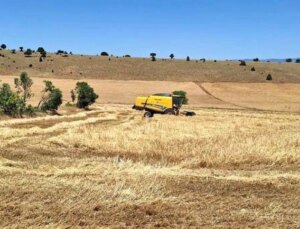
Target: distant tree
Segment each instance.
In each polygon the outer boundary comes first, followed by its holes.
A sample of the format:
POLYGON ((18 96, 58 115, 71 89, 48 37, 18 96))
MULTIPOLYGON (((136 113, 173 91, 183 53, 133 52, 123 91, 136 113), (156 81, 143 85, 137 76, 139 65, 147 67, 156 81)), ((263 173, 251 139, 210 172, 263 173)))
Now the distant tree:
POLYGON ((31 92, 31 87, 33 83, 32 79, 30 78, 26 72, 22 72, 19 78, 15 78, 14 81, 16 90, 17 88, 17 92, 23 99, 24 103, 26 103, 27 99, 31 98, 33 95, 32 90, 31 92))
POLYGON ((75 90, 77 101, 76 105, 78 108, 82 108, 87 109, 88 107, 89 106, 94 103, 99 96, 95 93, 93 88, 88 85, 88 83, 84 82, 77 82, 75 90))
POLYGON ((47 54, 47 52, 45 51, 41 52, 40 53, 42 58, 46 58, 47 54))
POLYGON ((207 59, 203 58, 199 60, 203 62, 203 63, 207 61, 205 60, 207 59))
POLYGON ((154 56, 152 56, 151 59, 152 61, 156 61, 156 57, 154 56))
POLYGON ((30 57, 32 54, 32 50, 31 49, 27 49, 24 53, 25 57, 30 57))
POLYGON ((253 67, 252 66, 251 71, 256 71, 255 67, 253 67))
POLYGON ((186 61, 190 61, 190 57, 188 55, 186 58, 186 61))
POLYGON ((130 58, 131 56, 127 54, 122 57, 130 58))
POLYGON ((300 58, 299 58, 297 59, 296 59, 295 63, 300 63, 300 58))
POLYGON ((58 108, 62 103, 62 94, 61 90, 55 87, 51 81, 44 80, 45 86, 45 88, 44 88, 42 97, 38 105, 38 109, 39 107, 43 112, 50 111, 56 113, 58 108))
POLYGON ((12 54, 16 54, 16 49, 12 49, 11 52, 12 54))
POLYGON ((240 60, 240 66, 246 66, 246 61, 242 60, 240 60))
POLYGON ((76 96, 74 90, 71 90, 70 94, 71 92, 71 97, 73 104, 75 102, 76 98, 76 96))
POLYGON ((43 47, 38 47, 37 52, 41 53, 41 54, 46 51, 45 50, 43 47))
POLYGON ((272 75, 270 74, 268 74, 266 78, 266 80, 271 81, 272 81, 272 75))
POLYGON ((1 48, 4 49, 8 48, 7 47, 6 44, 1 44, 1 48))
POLYGON ((153 57, 151 58, 156 57, 156 53, 150 53, 150 56, 153 57))
POLYGON ((69 54, 72 55, 74 54, 70 51, 69 54))
POLYGON ((177 91, 173 91, 173 95, 178 95, 183 97, 184 98, 183 103, 184 104, 188 104, 188 102, 187 93, 184 91, 181 90, 177 91))
POLYGON ((103 53, 102 51, 100 55, 103 56, 109 56, 109 54, 107 52, 103 51, 103 53))
POLYGON ((23 49, 23 47, 19 47, 20 52, 23 52, 24 47, 23 49))
POLYGON ((62 50, 58 50, 56 53, 57 55, 60 54, 64 54, 64 51, 62 50))
POLYGON ((172 53, 172 55, 171 53, 169 57, 172 59, 176 56, 172 53))
POLYGON ((286 61, 287 62, 289 63, 293 61, 292 60, 291 58, 287 58, 286 61))
POLYGON ((254 58, 253 61, 255 62, 259 62, 259 58, 254 58))
POLYGON ((214 60, 214 62, 217 62, 217 60, 214 60))

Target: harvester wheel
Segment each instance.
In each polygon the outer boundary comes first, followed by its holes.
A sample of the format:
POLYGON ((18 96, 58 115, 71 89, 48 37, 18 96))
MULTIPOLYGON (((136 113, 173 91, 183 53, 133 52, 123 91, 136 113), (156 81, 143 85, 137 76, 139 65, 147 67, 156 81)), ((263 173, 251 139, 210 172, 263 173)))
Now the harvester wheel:
POLYGON ((166 109, 164 112, 164 114, 171 115, 175 115, 175 111, 172 109, 166 109))
POLYGON ((153 113, 149 111, 146 111, 144 114, 145 119, 146 118, 150 118, 153 117, 153 113))

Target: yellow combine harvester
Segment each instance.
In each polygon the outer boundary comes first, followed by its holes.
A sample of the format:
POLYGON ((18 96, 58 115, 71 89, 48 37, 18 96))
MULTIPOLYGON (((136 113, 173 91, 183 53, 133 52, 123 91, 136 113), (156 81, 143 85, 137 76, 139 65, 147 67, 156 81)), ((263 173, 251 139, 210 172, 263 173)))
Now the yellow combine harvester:
POLYGON ((156 113, 174 115, 178 115, 184 99, 184 97, 177 95, 170 94, 166 93, 161 93, 163 94, 156 94, 145 97, 137 97, 135 103, 133 107, 133 109, 140 110, 145 110, 144 117, 152 117, 156 113))

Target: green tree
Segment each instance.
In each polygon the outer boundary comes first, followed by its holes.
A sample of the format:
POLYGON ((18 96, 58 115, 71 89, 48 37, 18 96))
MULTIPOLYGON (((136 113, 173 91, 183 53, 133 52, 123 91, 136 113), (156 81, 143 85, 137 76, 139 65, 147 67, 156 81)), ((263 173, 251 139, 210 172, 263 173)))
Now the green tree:
POLYGON ((1 109, 4 113, 5 114, 16 117, 22 117, 22 115, 25 111, 26 107, 26 105, 23 99, 18 96, 18 94, 12 91, 9 84, 8 84, 5 83, 0 86, 0 111, 1 109))
POLYGON ((1 44, 1 48, 4 49, 8 48, 7 47, 5 44, 1 44))
POLYGON ((42 47, 38 47, 37 52, 41 53, 45 52, 45 49, 42 47))
POLYGON ((300 63, 300 58, 299 58, 297 59, 296 59, 295 63, 300 63))
POLYGON ((292 60, 291 58, 287 58, 286 61, 287 62, 289 63, 293 61, 292 60))
POLYGON ((32 79, 30 78, 26 72, 22 72, 19 78, 15 78, 14 81, 16 89, 17 87, 17 92, 23 99, 24 103, 26 103, 27 99, 31 98, 33 95, 32 90, 31 92, 31 87, 33 83, 32 79))
POLYGON ((88 107, 89 106, 94 103, 99 96, 95 93, 93 88, 88 85, 88 83, 84 82, 77 82, 75 90, 75 92, 77 96, 77 101, 76 105, 78 108, 82 108, 87 109, 88 107))
POLYGON ((19 47, 20 52, 23 52, 23 48, 24 49, 21 45, 21 47, 19 47))
POLYGON ((190 57, 188 56, 187 55, 186 61, 190 61, 190 57))
POLYGON ((172 59, 174 59, 175 56, 172 52, 172 55, 171 53, 169 57, 172 59))
POLYGON ((45 112, 47 111, 56 112, 58 108, 62 103, 62 94, 61 90, 55 87, 51 81, 49 81, 45 80, 44 83, 45 83, 45 87, 43 91, 43 95, 38 105, 38 108, 45 112))
POLYGON ((32 54, 33 53, 31 49, 27 49, 24 53, 24 54, 26 57, 30 57, 32 54))
POLYGON ((173 95, 178 95, 184 98, 183 103, 184 104, 188 104, 188 102, 187 93, 184 91, 180 90, 178 91, 173 91, 173 95))
POLYGON ((107 52, 103 51, 103 53, 102 51, 100 55, 103 56, 109 56, 109 54, 107 52))

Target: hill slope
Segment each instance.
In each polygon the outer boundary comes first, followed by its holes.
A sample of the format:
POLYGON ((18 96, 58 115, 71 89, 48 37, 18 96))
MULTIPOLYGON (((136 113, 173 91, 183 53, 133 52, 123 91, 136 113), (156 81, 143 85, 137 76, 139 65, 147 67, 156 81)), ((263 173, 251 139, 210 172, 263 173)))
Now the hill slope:
POLYGON ((39 54, 35 54, 31 57, 24 57, 23 53, 18 52, 14 55, 7 50, 1 50, 0 53, 5 55, 5 57, 0 57, 0 75, 18 75, 21 71, 26 71, 32 76, 47 78, 61 78, 82 79, 86 78, 97 79, 130 80, 143 80, 186 81, 213 82, 266 82, 266 76, 271 73, 273 77, 273 82, 279 82, 300 83, 300 64, 290 63, 266 63, 248 62, 246 66, 239 66, 239 62, 221 61, 215 62, 211 61, 203 62, 193 60, 189 62, 182 60, 158 60, 154 63, 147 58, 126 58, 72 55, 65 57, 51 53, 48 56, 43 62, 39 62, 39 54), (251 67, 255 67, 256 71, 251 71, 251 67), (28 67, 31 63, 32 67, 28 67))

